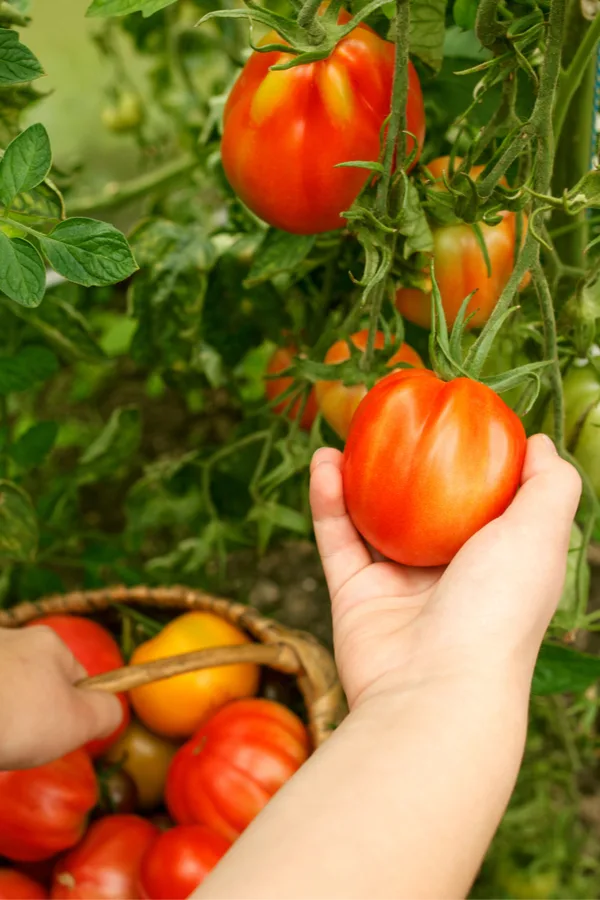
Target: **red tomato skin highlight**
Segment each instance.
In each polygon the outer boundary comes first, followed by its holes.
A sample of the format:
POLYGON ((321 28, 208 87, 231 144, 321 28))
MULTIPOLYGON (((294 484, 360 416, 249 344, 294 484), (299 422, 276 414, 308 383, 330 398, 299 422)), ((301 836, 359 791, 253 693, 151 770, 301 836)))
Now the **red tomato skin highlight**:
MULTIPOLYGON (((346 224, 340 214, 349 209, 370 176, 366 169, 334 167, 339 163, 356 160, 378 160, 380 153, 380 131, 390 111, 394 61, 394 45, 381 38, 366 25, 361 24, 341 40, 328 58, 284 71, 269 71, 272 66, 290 59, 290 55, 279 52, 252 53, 232 91, 225 106, 222 148, 222 161, 229 182, 242 201, 257 215, 272 226, 297 234, 311 234, 337 229, 346 224)), ((424 104, 418 75, 409 62, 409 89, 407 107, 407 129, 418 138, 419 152, 425 136, 424 104)), ((263 43, 281 42, 281 38, 272 32, 263 43)), ((342 11, 338 22, 346 23, 350 16, 342 11)), ((415 142, 409 137, 407 143, 409 152, 415 142)))
POLYGON ((343 468, 344 495, 349 515, 363 538, 387 558, 406 565, 427 567, 447 564, 470 537, 489 522, 502 514, 514 497, 520 481, 526 448, 526 435, 520 420, 489 387, 464 377, 445 383, 428 370, 404 370, 387 375, 367 394, 354 415, 344 453, 343 468))
POLYGON ((161 834, 145 853, 141 866, 140 885, 140 896, 145 900, 185 900, 200 884, 230 848, 231 843, 218 833, 202 825, 179 825, 161 834))

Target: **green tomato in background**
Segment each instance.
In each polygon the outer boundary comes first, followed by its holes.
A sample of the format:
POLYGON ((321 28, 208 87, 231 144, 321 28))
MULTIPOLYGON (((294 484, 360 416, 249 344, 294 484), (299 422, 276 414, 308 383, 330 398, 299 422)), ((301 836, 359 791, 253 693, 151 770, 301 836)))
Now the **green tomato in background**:
POLYGON ((110 131, 117 133, 124 133, 134 130, 140 126, 144 118, 144 109, 142 101, 138 94, 132 91, 123 91, 119 95, 115 103, 104 108, 102 112, 102 123, 110 131))

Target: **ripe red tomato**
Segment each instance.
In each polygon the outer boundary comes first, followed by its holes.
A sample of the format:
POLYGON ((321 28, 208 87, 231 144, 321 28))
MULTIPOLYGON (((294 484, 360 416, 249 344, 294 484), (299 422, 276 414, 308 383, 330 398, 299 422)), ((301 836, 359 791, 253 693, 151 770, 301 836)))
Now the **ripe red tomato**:
MULTIPOLYGON (((329 424, 344 441, 347 437, 353 415, 360 402, 367 392, 365 384, 344 385, 342 381, 321 381, 316 383, 315 388, 318 407, 329 424)), ((422 369, 423 363, 419 355, 408 344, 403 344, 388 362, 390 369, 400 361, 422 369)), ((332 364, 343 362, 350 357, 350 351, 346 340, 340 340, 332 345, 325 356, 325 363, 332 364)), ((355 347, 363 351, 367 348, 368 328, 353 334, 350 338, 355 347)), ((385 345, 384 332, 376 332, 375 349, 383 349, 385 345)))
POLYGON ((43 886, 28 876, 14 869, 6 868, 0 868, 0 900, 46 900, 48 893, 43 886))
POLYGON ((83 834, 87 816, 96 803, 98 790, 95 774, 89 755, 83 750, 77 750, 55 761, 32 769, 4 772, 0 772, 0 855, 13 860, 26 862, 43 860, 73 846, 83 834))
MULTIPOLYGON (((267 369, 268 375, 274 375, 289 368, 292 364, 293 359, 297 352, 295 347, 290 346, 283 348, 278 348, 270 359, 267 369)), ((291 387, 294 379, 288 377, 273 379, 266 379, 265 388, 269 401, 273 401, 291 387)), ((318 410, 314 387, 310 392, 302 413, 300 425, 303 429, 310 431, 318 410)), ((294 421, 298 416, 303 398, 300 397, 290 405, 290 397, 286 397, 281 403, 273 407, 273 412, 280 415, 285 414, 294 421)))
POLYGON ((282 705, 263 699, 248 699, 230 703, 217 712, 175 755, 167 778, 166 801, 172 817, 180 824, 205 824, 233 842, 266 804, 274 793, 293 775, 308 756, 309 742, 306 730, 299 718, 282 705))
MULTIPOLYGON (((348 210, 370 176, 364 168, 334 168, 338 163, 357 160, 375 161, 379 158, 381 130, 390 111, 395 49, 363 23, 338 43, 328 58, 282 71, 270 71, 271 67, 293 57, 280 52, 255 53, 249 58, 225 106, 222 157, 226 175, 234 190, 251 210, 271 225, 296 234, 311 234, 340 228, 345 223, 340 214, 348 210)), ((407 129, 416 136, 420 150, 425 136, 425 115, 420 83, 414 67, 409 62, 409 89, 407 107, 407 129)), ((265 37, 264 43, 282 43, 281 38, 273 32, 265 37)), ((338 21, 345 24, 350 18, 343 11, 338 21)), ((409 151, 414 142, 408 139, 409 151)))
MULTIPOLYGON (((480 327, 487 321, 512 273, 515 261, 516 231, 517 220, 514 213, 504 212, 500 223, 494 226, 479 223, 489 256, 491 273, 489 277, 484 256, 472 226, 462 223, 433 227, 435 274, 448 324, 453 324, 465 298, 471 291, 476 291, 467 308, 467 314, 475 313, 469 323, 469 327, 480 327)), ((396 296, 397 307, 405 318, 425 328, 431 327, 431 293, 416 289, 400 287, 396 296)), ((448 167, 450 157, 441 157, 426 165, 433 178, 438 179, 434 188, 444 190, 442 176, 448 167)), ((474 166, 469 173, 476 180, 483 170, 484 166, 474 166)), ((520 285, 524 287, 530 278, 527 274, 520 285)), ((456 166, 461 161, 457 157, 456 166)))
MULTIPOLYGON (((89 619, 83 617, 66 615, 52 615, 31 621, 32 626, 45 626, 51 628, 65 643, 90 676, 97 675, 124 666, 124 660, 118 645, 110 633, 101 626, 89 619)), ((106 738, 89 742, 85 748, 93 758, 101 755, 113 744, 126 729, 130 717, 128 701, 122 693, 119 697, 123 710, 123 718, 121 724, 111 735, 106 738)))
POLYGON ((81 843, 63 858, 57 865, 52 886, 51 897, 60 900, 133 900, 139 897, 139 880, 141 859, 159 835, 159 830, 147 820, 135 815, 112 815, 98 820, 92 824, 81 843))
POLYGON ((142 860, 140 881, 142 897, 146 900, 185 900, 202 882, 230 847, 231 843, 220 834, 202 825, 179 825, 161 834, 151 846, 142 860))
POLYGON ((353 418, 344 454, 343 479, 346 504, 353 523, 368 543, 389 559, 411 566, 446 565, 473 534, 504 511, 513 498, 519 484, 526 448, 526 435, 520 419, 489 387, 464 377, 446 383, 426 369, 395 371, 378 382, 362 401, 353 418))

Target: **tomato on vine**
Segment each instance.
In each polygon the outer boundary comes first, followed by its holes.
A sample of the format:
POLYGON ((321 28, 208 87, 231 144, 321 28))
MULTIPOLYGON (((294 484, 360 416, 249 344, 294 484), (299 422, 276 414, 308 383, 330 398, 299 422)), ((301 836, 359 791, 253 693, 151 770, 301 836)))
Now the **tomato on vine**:
POLYGON ((505 510, 518 489, 526 448, 526 435, 520 419, 489 387, 465 377, 445 382, 428 370, 416 369, 394 372, 380 380, 365 397, 354 415, 344 453, 343 478, 345 499, 351 519, 365 540, 389 559, 410 566, 434 566, 447 564, 473 534, 505 510))
MULTIPOLYGON (((340 41, 328 58, 285 70, 271 71, 271 67, 291 59, 291 55, 276 51, 252 53, 230 95, 225 108, 221 159, 229 182, 240 198, 255 214, 273 226, 295 234, 313 234, 343 227, 342 213, 348 210, 371 175, 363 168, 335 168, 338 163, 353 161, 377 161, 380 155, 381 131, 390 112, 395 48, 363 23, 359 25, 340 41)), ((423 143, 425 132, 424 104, 417 72, 409 61, 409 87, 407 105, 407 130, 417 138, 417 156, 423 143)), ((264 38, 263 44, 283 41, 272 32, 264 38)), ((338 21, 345 24, 351 17, 342 11, 338 21)), ((414 149, 414 138, 408 137, 407 151, 414 149)))
MULTIPOLYGON (((300 427, 309 432, 318 413, 318 407, 314 388, 311 388, 308 397, 305 402, 301 396, 294 400, 290 395, 272 407, 274 413, 281 415, 287 415, 291 420, 296 420, 301 412, 300 427)), ((294 346, 276 348, 267 366, 267 375, 274 376, 292 366, 294 356, 298 353, 294 346)), ((265 382, 265 389, 268 399, 272 402, 291 388, 294 380, 288 376, 277 378, 267 378, 265 382)))

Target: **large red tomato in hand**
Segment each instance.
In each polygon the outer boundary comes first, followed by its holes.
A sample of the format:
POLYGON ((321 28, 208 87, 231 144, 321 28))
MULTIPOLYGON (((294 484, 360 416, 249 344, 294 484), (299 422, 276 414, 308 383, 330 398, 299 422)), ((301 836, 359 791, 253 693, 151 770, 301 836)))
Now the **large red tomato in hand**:
POLYGON ((88 754, 83 750, 77 750, 57 760, 35 768, 0 773, 0 855, 10 859, 24 862, 44 860, 73 846, 83 834, 88 814, 96 803, 98 792, 97 780, 88 754))
MULTIPOLYGON (((394 61, 394 45, 381 38, 365 24, 360 24, 339 42, 328 58, 282 71, 269 71, 272 66, 292 59, 292 55, 279 52, 255 53, 249 58, 225 106, 222 157, 226 175, 234 190, 251 210, 271 225, 296 234, 311 234, 340 228, 345 223, 340 214, 348 210, 370 176, 367 170, 359 168, 334 168, 338 163, 350 161, 375 161, 379 159, 382 127, 390 112, 394 61)), ((409 62, 409 87, 407 107, 407 129, 416 136, 420 150, 425 134, 424 104, 418 77, 413 66, 409 62)), ((278 35, 270 33, 263 43, 283 43, 278 35)), ((350 18, 343 11, 338 21, 345 24, 350 18)), ((415 143, 409 137, 408 150, 415 143)))
POLYGON ((133 815, 113 815, 100 819, 93 823, 81 843, 58 863, 54 875, 51 897, 62 900, 132 900, 139 897, 139 882, 141 859, 160 833, 157 827, 141 817, 133 815))
MULTIPOLYGON (((346 440, 354 412, 367 392, 366 384, 344 385, 342 381, 321 381, 316 383, 315 388, 318 407, 329 424, 342 439, 346 440)), ((386 364, 391 368, 400 363, 407 363, 414 367, 423 368, 423 362, 417 353, 408 344, 403 344, 386 364)), ((327 352, 324 362, 328 364, 340 363, 350 358, 350 351, 346 340, 340 340, 333 344, 327 352)), ((349 338, 357 349, 364 351, 367 345, 368 328, 354 334, 349 338)), ((377 332, 375 338, 375 349, 382 349, 386 346, 383 332, 377 332)))
MULTIPOLYGON (((474 313, 469 322, 469 327, 480 327, 487 321, 512 273, 515 261, 517 220, 514 213, 504 212, 500 223, 494 226, 479 223, 488 254, 491 274, 489 274, 484 256, 474 230, 470 225, 460 223, 434 227, 432 231, 434 244, 433 255, 436 277, 447 322, 453 324, 464 300, 472 291, 476 291, 467 308, 467 315, 474 313)), ((405 318, 425 328, 431 327, 431 293, 416 289, 402 287, 397 292, 396 305, 405 318)), ((449 157, 442 157, 427 164, 427 169, 436 180, 435 189, 444 190, 442 175, 448 169, 449 157)), ((484 166, 474 166, 469 173, 476 180, 483 170, 484 166)), ((520 285, 524 287, 530 278, 527 274, 520 285)), ((456 158, 455 165, 460 164, 460 158, 456 158)))
MULTIPOLYGON (((77 660, 85 669, 90 676, 98 675, 124 666, 124 660, 118 645, 110 633, 101 626, 89 619, 83 617, 66 615, 50 615, 30 622, 31 626, 45 626, 51 628, 69 648, 77 660)), ((95 758, 105 752, 119 737, 125 731, 130 718, 128 702, 122 693, 119 697, 123 710, 123 718, 119 727, 107 738, 95 740, 88 743, 85 749, 95 758)))
POLYGON ((446 383, 429 371, 416 369, 391 373, 376 384, 361 403, 354 416, 344 453, 343 480, 346 505, 353 523, 367 542, 389 559, 411 566, 433 566, 447 564, 474 533, 501 514, 511 502, 519 485, 526 447, 526 435, 520 419, 489 387, 464 377, 446 383))
POLYGON ((142 860, 140 882, 142 896, 148 900, 186 900, 205 878, 231 846, 230 842, 220 834, 202 825, 179 825, 161 834, 148 850, 142 860))
MULTIPOLYGON (((292 364, 293 359, 297 352, 295 346, 277 348, 267 365, 267 375, 275 375, 289 368, 292 364)), ((265 389, 269 401, 275 401, 279 396, 292 387, 293 381, 292 377, 268 378, 265 383, 265 389)), ((310 431, 318 411, 314 388, 312 388, 303 407, 300 425, 304 430, 310 431)), ((280 415, 286 414, 290 419, 295 420, 299 415, 303 398, 299 397, 291 403, 291 397, 287 396, 281 403, 273 406, 273 412, 280 415)))
POLYGON ((293 775, 308 756, 309 742, 306 730, 299 718, 282 705, 263 699, 249 699, 230 703, 219 711, 178 751, 172 763, 167 780, 166 801, 172 817, 180 824, 205 824, 233 842, 266 804, 274 793, 293 775))
POLYGON ((28 876, 14 869, 6 868, 0 868, 0 900, 46 900, 48 893, 43 886, 28 876))

